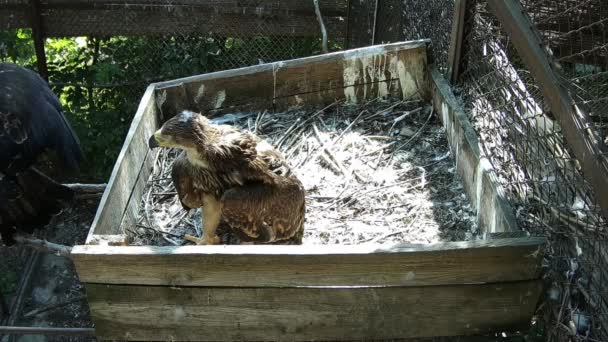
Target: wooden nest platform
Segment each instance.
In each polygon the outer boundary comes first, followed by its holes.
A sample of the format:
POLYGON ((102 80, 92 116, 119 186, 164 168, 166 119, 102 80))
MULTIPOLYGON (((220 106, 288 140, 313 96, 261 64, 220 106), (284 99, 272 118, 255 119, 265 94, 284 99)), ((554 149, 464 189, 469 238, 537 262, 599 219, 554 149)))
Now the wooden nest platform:
MULTIPOLYGON (((307 205, 304 244, 348 244, 397 242, 426 243, 472 239, 477 231, 476 216, 463 191, 463 187, 455 170, 444 129, 431 106, 420 99, 392 100, 376 98, 359 105, 346 105, 342 102, 335 102, 323 108, 308 110, 297 109, 278 112, 269 111, 229 114, 214 118, 215 123, 231 124, 259 135, 284 153, 307 191, 307 205)), ((201 236, 201 210, 184 211, 180 203, 170 176, 172 163, 179 151, 166 149, 158 153, 144 191, 139 216, 134 226, 124 227, 131 245, 184 245, 183 234, 201 236)), ((223 244, 238 244, 239 240, 225 226, 219 233, 223 244)))
POLYGON ((529 325, 541 292, 541 265, 546 240, 520 235, 512 213, 480 152, 477 138, 443 76, 429 64, 428 41, 413 41, 371 47, 196 76, 151 85, 145 93, 105 191, 85 245, 73 247, 70 255, 85 286, 98 340, 232 341, 237 340, 369 340, 493 334, 524 329, 529 325), (197 211, 185 212, 178 203, 168 173, 176 151, 148 148, 148 139, 164 121, 185 109, 203 113, 213 118, 257 133, 283 151, 307 189, 307 214, 303 245, 242 245, 225 231, 222 245, 196 246, 183 243, 183 233, 199 234, 197 211))

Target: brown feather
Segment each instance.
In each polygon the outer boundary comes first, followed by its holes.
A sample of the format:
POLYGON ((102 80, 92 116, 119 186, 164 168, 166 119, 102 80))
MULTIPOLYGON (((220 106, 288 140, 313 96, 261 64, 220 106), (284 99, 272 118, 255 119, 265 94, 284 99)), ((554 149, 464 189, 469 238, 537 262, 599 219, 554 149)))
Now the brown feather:
POLYGON ((281 153, 254 134, 237 130, 233 127, 224 125, 215 125, 201 115, 188 114, 192 119, 177 116, 169 120, 161 129, 162 135, 184 150, 174 162, 172 170, 172 179, 181 202, 186 209, 203 207, 205 195, 213 195, 220 203, 222 218, 242 240, 263 243, 292 239, 297 243, 301 243, 304 225, 305 207, 305 191, 301 183, 293 173, 288 163, 281 153))

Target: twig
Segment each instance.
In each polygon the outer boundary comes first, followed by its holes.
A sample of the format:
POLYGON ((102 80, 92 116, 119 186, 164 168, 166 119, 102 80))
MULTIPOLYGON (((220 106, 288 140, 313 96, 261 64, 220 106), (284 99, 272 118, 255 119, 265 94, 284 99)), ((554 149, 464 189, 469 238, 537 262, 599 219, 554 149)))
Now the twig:
POLYGON ((102 193, 105 191, 107 184, 103 183, 104 184, 88 184, 75 183, 71 184, 62 184, 65 186, 78 193, 102 193))
POLYGON ((72 248, 68 246, 57 244, 44 240, 32 238, 27 238, 19 235, 14 237, 15 241, 25 246, 35 249, 35 250, 47 253, 54 254, 58 256, 70 257, 72 248))
POLYGON ((398 151, 409 144, 411 142, 420 135, 423 130, 425 129, 428 124, 434 113, 434 108, 431 107, 431 109, 430 113, 425 122, 418 130, 413 136, 404 143, 400 145, 394 150, 393 154, 394 156, 394 152, 398 151))
POLYGON ((322 48, 324 53, 328 53, 328 37, 327 32, 321 13, 319 5, 318 0, 313 0, 313 1, 315 8, 315 12, 321 29, 322 37, 322 48))
POLYGON ((317 154, 317 157, 322 157, 327 164, 336 172, 340 173, 346 176, 348 173, 335 156, 325 145, 326 145, 321 136, 316 124, 313 123, 313 131, 315 136, 319 142, 322 147, 322 152, 326 152, 327 156, 322 153, 317 154))
POLYGON ((45 306, 37 309, 32 310, 23 315, 23 318, 29 318, 45 312, 59 308, 74 303, 81 301, 86 300, 87 296, 80 296, 68 300, 63 302, 57 303, 50 305, 45 306))
POLYGON ((0 333, 3 333, 11 335, 60 335, 81 336, 85 335, 90 336, 95 336, 95 328, 61 328, 39 327, 27 327, 5 326, 0 326, 0 333))
POLYGON ((136 226, 142 228, 153 231, 160 234, 165 235, 166 235, 178 238, 183 239, 183 236, 181 235, 176 234, 168 232, 166 232, 150 227, 140 224, 136 224, 136 226))
POLYGON ((362 242, 367 242, 371 240, 372 243, 376 243, 385 239, 393 236, 398 235, 405 233, 407 233, 412 226, 418 221, 420 211, 418 211, 418 212, 407 226, 403 229, 397 230, 398 231, 388 233, 375 238, 364 241, 362 242))

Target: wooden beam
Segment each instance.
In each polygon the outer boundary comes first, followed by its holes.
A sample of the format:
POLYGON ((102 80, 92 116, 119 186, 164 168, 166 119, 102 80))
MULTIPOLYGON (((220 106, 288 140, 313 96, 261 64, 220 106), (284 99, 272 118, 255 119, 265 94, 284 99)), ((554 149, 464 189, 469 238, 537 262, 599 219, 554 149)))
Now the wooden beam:
POLYGON ((116 234, 120 232, 120 227, 127 205, 149 149, 147 144, 148 139, 157 127, 156 103, 154 97, 154 86, 150 85, 142 98, 126 138, 100 202, 97 212, 88 235, 87 242, 91 240, 94 234, 116 234))
POLYGON ((517 330, 528 327, 541 290, 540 280, 499 284, 417 287, 344 288, 183 288, 85 284, 98 340, 157 340, 224 341, 247 340, 257 341, 278 340, 302 341, 319 340, 377 340, 418 337, 468 335, 517 330))
POLYGON ((96 331, 92 328, 61 328, 39 327, 34 327, 0 326, 0 333, 10 335, 41 335, 48 336, 46 335, 63 336, 94 336, 96 331))
POLYGON ((471 3, 466 0, 455 0, 454 7, 454 15, 452 23, 452 28, 450 41, 450 45, 448 53, 448 65, 447 76, 450 83, 456 83, 462 70, 466 69, 464 66, 465 62, 463 58, 466 51, 466 36, 470 29, 470 23, 472 15, 474 14, 475 2, 471 3))
POLYGON ((44 44, 45 40, 45 34, 43 30, 42 19, 40 12, 40 0, 30 0, 30 23, 32 28, 32 32, 34 43, 35 51, 37 59, 37 64, 38 72, 44 80, 45 79, 48 83, 48 71, 45 50, 44 44))
POLYGON ((487 158, 482 157, 479 147, 480 143, 476 133, 466 114, 454 95, 448 82, 435 66, 431 71, 433 98, 432 103, 444 126, 451 150, 456 162, 456 169, 463 182, 464 190, 470 202, 476 210, 478 227, 482 233, 513 232, 519 231, 513 208, 508 203, 505 192, 492 169, 487 158))
POLYGON ((81 281, 91 283, 184 286, 244 286, 267 287, 294 286, 413 286, 482 283, 538 279, 545 240, 541 238, 483 240, 481 241, 453 242, 430 245, 408 245, 384 246, 380 245, 272 246, 225 245, 221 246, 144 247, 74 246, 71 255, 81 281))
POLYGON ((340 99, 346 99, 350 102, 374 98, 391 94, 406 98, 416 92, 430 99, 426 48, 429 41, 421 40, 362 48, 291 60, 265 64, 189 77, 156 84, 158 97, 162 100, 161 115, 165 119, 184 109, 206 112, 248 106, 252 109, 295 106, 299 104, 320 105, 340 99))
POLYGON ((542 47, 542 42, 532 23, 518 0, 497 0, 488 2, 488 6, 492 13, 501 21, 503 28, 509 35, 520 56, 537 82, 544 98, 559 121, 566 141, 582 166, 583 175, 595 191, 595 195, 604 216, 608 217, 608 188, 608 151, 603 141, 599 136, 595 128, 582 108, 576 105, 568 85, 561 80, 553 69, 554 65, 546 52, 542 47))

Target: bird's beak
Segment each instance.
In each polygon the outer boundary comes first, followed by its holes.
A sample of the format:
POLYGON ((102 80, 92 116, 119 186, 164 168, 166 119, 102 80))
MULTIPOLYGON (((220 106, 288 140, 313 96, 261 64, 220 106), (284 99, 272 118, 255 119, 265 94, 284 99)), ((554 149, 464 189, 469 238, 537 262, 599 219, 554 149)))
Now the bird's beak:
POLYGON ((154 149, 155 148, 160 147, 160 145, 156 139, 156 134, 155 134, 151 136, 148 143, 150 149, 154 149))

